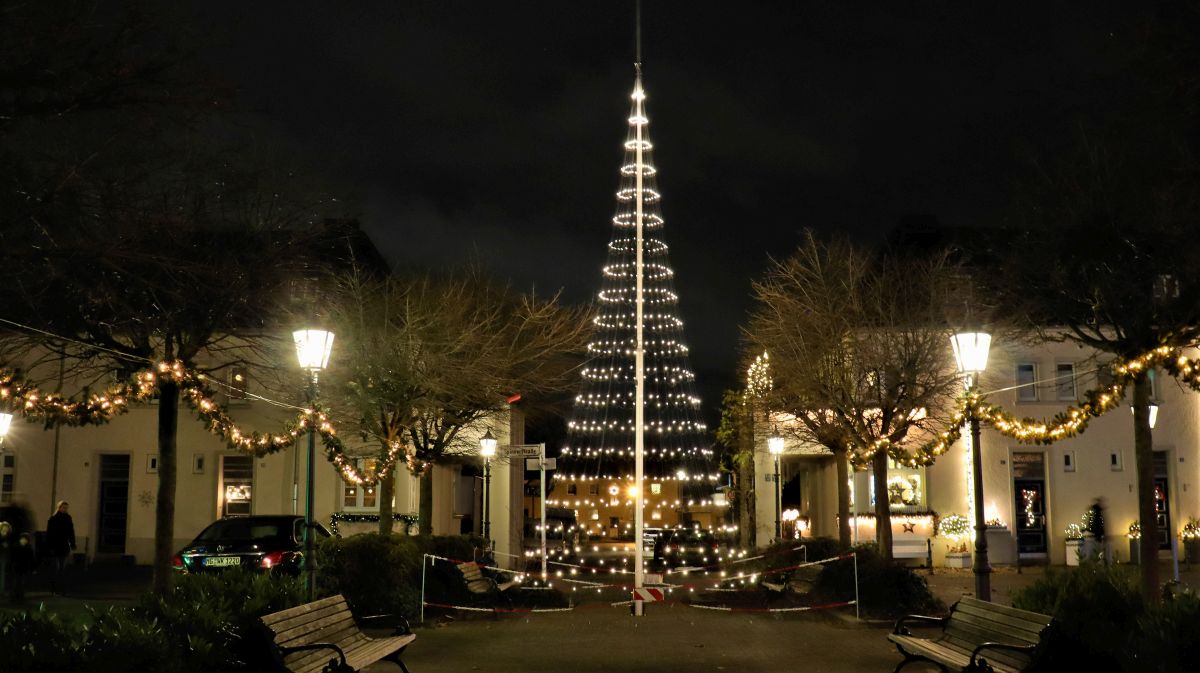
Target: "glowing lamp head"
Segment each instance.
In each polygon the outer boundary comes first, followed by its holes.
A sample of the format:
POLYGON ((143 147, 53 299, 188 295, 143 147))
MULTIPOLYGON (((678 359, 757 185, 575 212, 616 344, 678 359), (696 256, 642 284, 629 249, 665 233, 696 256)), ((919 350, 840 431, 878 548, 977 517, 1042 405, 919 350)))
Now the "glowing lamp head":
MULTIPOLYGON (((1158 412, 1159 404, 1152 402, 1148 404, 1149 414, 1149 424, 1151 429, 1155 428, 1158 412)), ((6 421, 0 420, 0 438, 3 438, 3 434, 7 429, 6 421)), ((1131 413, 1135 412, 1131 405, 1131 413)))
POLYGON ((325 369, 328 365, 332 349, 334 334, 330 331, 315 329, 293 331, 293 335, 298 361, 302 369, 314 372, 325 369))
POLYGON ((639 487, 636 485, 632 485, 627 488, 627 492, 628 496, 632 498, 636 498, 640 491, 639 487))
POLYGON ((952 335, 951 339, 955 360, 959 372, 967 374, 977 374, 983 372, 986 368, 992 335, 984 332, 961 332, 952 335))
POLYGON ((779 434, 776 426, 772 435, 768 439, 768 446, 769 452, 773 455, 779 455, 783 453, 784 447, 784 439, 779 434))
POLYGON ((13 414, 0 412, 0 441, 8 434, 13 418, 13 414))
POLYGON ((492 434, 489 428, 480 440, 480 455, 486 458, 490 458, 495 455, 498 443, 492 434))

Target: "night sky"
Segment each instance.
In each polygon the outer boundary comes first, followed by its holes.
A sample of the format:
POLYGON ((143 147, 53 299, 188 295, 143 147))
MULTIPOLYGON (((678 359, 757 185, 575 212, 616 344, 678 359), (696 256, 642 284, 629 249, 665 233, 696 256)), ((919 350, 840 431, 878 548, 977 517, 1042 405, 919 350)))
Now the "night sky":
MULTIPOLYGON (((863 242, 880 241, 901 221, 936 221, 953 227, 999 223, 1031 159, 1045 159, 1066 146, 1081 117, 1101 115, 1121 89, 1136 10, 1099 3, 995 3, 701 2, 646 0, 643 12, 645 81, 669 245, 695 370, 710 422, 715 420, 720 390, 736 383, 740 325, 750 305, 750 280, 761 273, 769 256, 785 256, 797 245, 802 228, 845 233, 863 242)), ((611 223, 633 74, 633 1, 413 2, 256 2, 203 0, 176 9, 178 25, 203 39, 199 54, 215 76, 236 90, 236 104, 256 139, 286 154, 343 198, 386 256, 401 267, 454 265, 477 253, 515 286, 586 302, 598 289, 611 223)))

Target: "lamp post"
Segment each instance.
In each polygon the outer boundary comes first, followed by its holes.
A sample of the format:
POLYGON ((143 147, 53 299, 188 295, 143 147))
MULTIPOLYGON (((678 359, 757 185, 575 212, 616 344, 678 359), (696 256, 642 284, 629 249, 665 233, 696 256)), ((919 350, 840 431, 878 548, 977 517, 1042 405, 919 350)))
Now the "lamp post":
POLYGON ((780 457, 783 451, 784 442, 783 438, 779 435, 777 426, 775 426, 773 434, 768 439, 768 448, 770 453, 774 458, 775 522, 775 540, 779 540, 782 536, 781 519, 781 495, 780 472, 780 457))
MULTIPOLYGON (((972 448, 972 474, 975 538, 975 550, 973 564, 976 598, 989 602, 991 598, 990 583, 991 570, 988 556, 983 491, 982 466, 982 451, 979 419, 973 410, 969 417, 972 448)), ((967 390, 972 393, 977 387, 979 375, 985 370, 991 341, 990 334, 982 332, 963 332, 954 334, 951 338, 956 364, 959 372, 967 376, 967 390)))
MULTIPOLYGON (((330 331, 315 329, 293 331, 293 337, 299 364, 308 374, 308 398, 311 405, 317 397, 318 373, 327 367, 331 353, 334 336, 330 331)), ((310 427, 307 451, 308 455, 305 516, 305 554, 304 561, 308 601, 314 600, 315 586, 314 564, 315 559, 314 538, 314 484, 316 427, 314 422, 310 427)))
POLYGON ((490 428, 480 440, 480 454, 484 459, 483 517, 482 532, 489 549, 491 548, 490 529, 490 461, 497 451, 497 441, 492 434, 490 428))

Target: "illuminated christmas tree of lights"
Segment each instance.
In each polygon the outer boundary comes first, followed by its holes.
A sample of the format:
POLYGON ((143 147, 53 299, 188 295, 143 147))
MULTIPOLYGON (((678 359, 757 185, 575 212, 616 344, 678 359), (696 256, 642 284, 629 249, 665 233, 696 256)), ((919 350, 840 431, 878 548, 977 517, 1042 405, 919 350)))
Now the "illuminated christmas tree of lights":
MULTIPOLYGON (((646 98, 639 73, 633 92, 612 233, 602 274, 594 336, 587 349, 591 358, 582 373, 582 383, 569 424, 569 440, 562 453, 558 480, 634 482, 635 430, 636 229, 638 172, 642 175, 643 251, 643 295, 645 478, 657 482, 672 481, 683 489, 672 489, 686 500, 695 497, 694 504, 708 504, 717 477, 700 412, 694 374, 689 365, 683 323, 678 314, 678 297, 663 235, 664 223, 645 106, 646 98), (641 153, 637 152, 639 124, 641 128, 641 153)), ((656 506, 654 495, 647 493, 647 507, 656 506)), ((660 504, 673 509, 674 501, 660 504)))

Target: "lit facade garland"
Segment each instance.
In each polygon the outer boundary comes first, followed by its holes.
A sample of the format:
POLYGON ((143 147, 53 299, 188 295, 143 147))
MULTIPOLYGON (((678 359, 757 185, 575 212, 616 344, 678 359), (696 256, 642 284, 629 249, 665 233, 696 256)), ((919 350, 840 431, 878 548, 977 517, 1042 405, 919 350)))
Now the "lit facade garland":
POLYGON ((340 476, 348 483, 370 486, 376 485, 381 475, 390 473, 403 450, 399 443, 392 445, 373 470, 366 472, 358 469, 353 458, 348 456, 332 422, 324 412, 316 408, 302 410, 293 421, 285 423, 283 431, 277 433, 247 432, 239 427, 206 384, 207 378, 204 374, 190 370, 180 361, 159 363, 135 374, 132 381, 111 386, 103 393, 90 395, 82 401, 70 399, 54 393, 45 393, 17 379, 12 373, 0 373, 0 402, 28 419, 42 421, 48 426, 58 425, 77 426, 104 424, 128 411, 130 403, 150 400, 163 380, 170 380, 179 386, 182 398, 213 433, 221 436, 229 448, 259 457, 278 452, 294 444, 312 426, 321 435, 328 460, 335 465, 340 476))
POLYGON ((1048 420, 1017 418, 996 405, 986 403, 984 396, 975 391, 968 391, 959 398, 947 429, 911 452, 886 440, 880 440, 868 446, 853 448, 851 458, 857 468, 864 469, 876 451, 883 450, 898 463, 912 467, 930 465, 960 439, 963 426, 973 412, 984 423, 991 425, 996 431, 1021 443, 1043 445, 1074 437, 1084 432, 1091 419, 1103 415, 1119 406, 1129 385, 1152 369, 1160 367, 1193 390, 1200 391, 1200 360, 1185 357, 1177 348, 1161 346, 1132 359, 1111 365, 1112 383, 1086 392, 1082 404, 1068 407, 1048 420))

